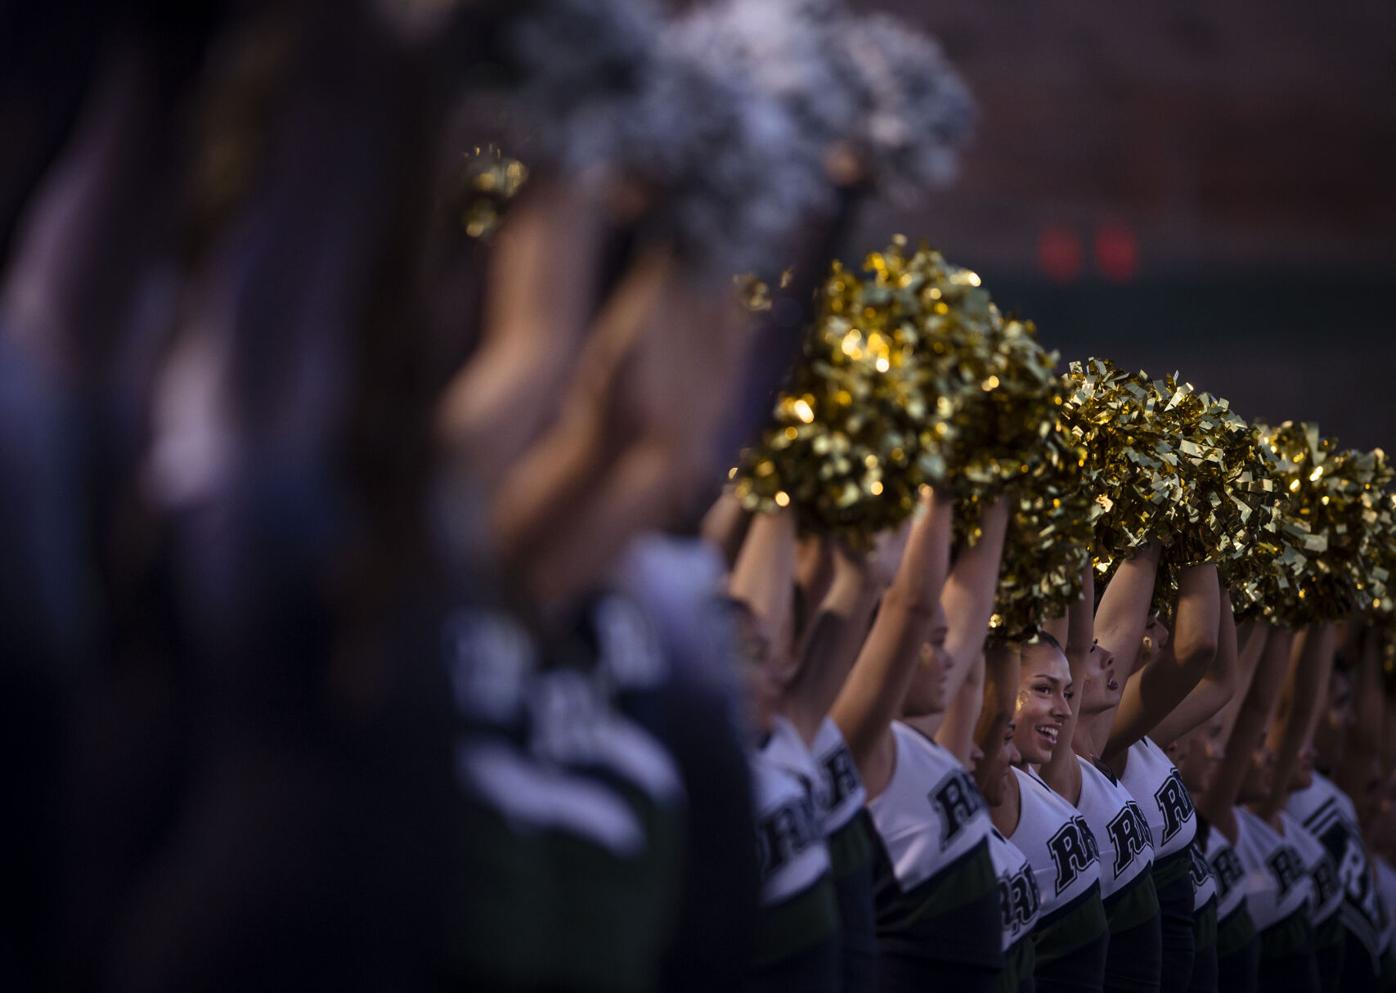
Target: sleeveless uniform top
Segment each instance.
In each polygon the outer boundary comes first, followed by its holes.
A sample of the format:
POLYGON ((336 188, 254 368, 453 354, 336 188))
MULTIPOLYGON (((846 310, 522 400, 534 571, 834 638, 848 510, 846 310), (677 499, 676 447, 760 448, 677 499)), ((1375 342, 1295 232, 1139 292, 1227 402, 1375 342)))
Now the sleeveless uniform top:
POLYGON ((1010 840, 1023 852, 1032 866, 1041 899, 1041 916, 1037 928, 1037 953, 1040 961, 1051 961, 1093 941, 1109 930, 1100 898, 1100 858, 1096 840, 1085 818, 1078 810, 1048 787, 1034 772, 1012 768, 1019 787, 1020 817, 1010 840))
POLYGON ((1159 906, 1150 871, 1153 861, 1153 842, 1144 815, 1133 795, 1111 776, 1084 758, 1076 756, 1081 772, 1081 794, 1076 806, 1085 818, 1097 841, 1101 859, 1101 892, 1112 933, 1128 930, 1158 914, 1159 906))
MULTIPOLYGON (((767 966, 808 953, 818 946, 829 944, 831 951, 837 936, 837 915, 829 858, 814 793, 819 774, 797 733, 789 723, 777 717, 768 740, 752 759, 753 786, 755 794, 757 844, 761 879, 760 902, 756 945, 758 966, 767 966)), ((830 956, 831 970, 837 960, 830 956)), ((830 986, 836 977, 828 976, 830 986)))
POLYGON ((1316 771, 1311 786, 1289 794, 1285 809, 1325 846, 1336 867, 1344 898, 1340 913, 1343 925, 1368 951, 1375 971, 1383 947, 1382 937, 1387 927, 1387 915, 1379 898, 1375 877, 1351 800, 1330 780, 1316 771))
POLYGON ((896 760, 887 787, 867 805, 877 834, 874 894, 884 990, 901 984, 888 976, 906 974, 909 985, 918 962, 929 970, 937 960, 999 970, 1003 964, 998 890, 988 843, 992 827, 985 804, 972 779, 953 755, 909 726, 895 721, 891 726, 896 760))
POLYGON ((1031 936, 1040 914, 1040 898, 1036 876, 1026 856, 997 830, 992 829, 989 840, 989 850, 998 882, 999 900, 1002 916, 1002 945, 1005 957, 1005 969, 999 988, 1006 991, 1017 991, 1025 980, 1031 977, 1035 961, 1034 946, 1031 936))
POLYGON ((1213 826, 1206 833, 1205 856, 1209 864, 1216 887, 1219 921, 1225 921, 1244 904, 1246 894, 1245 879, 1245 869, 1236 852, 1222 833, 1213 826))
POLYGON ((1246 809, 1239 807, 1235 811, 1237 823, 1236 852, 1246 872, 1245 881, 1247 907, 1254 924, 1262 939, 1262 956, 1294 953, 1296 943, 1303 944, 1302 932, 1308 932, 1307 907, 1313 887, 1300 853, 1266 823, 1246 809), (1296 918, 1304 924, 1292 936, 1279 934, 1292 926, 1296 918), (1282 946, 1277 947, 1276 940, 1284 938, 1282 946))
POLYGON ((1002 910, 1003 935, 1002 946, 1006 951, 1031 933, 1041 913, 1041 898, 1036 875, 1030 862, 1020 849, 994 828, 990 835, 990 853, 998 880, 999 893, 1002 910))
POLYGON ((838 878, 871 864, 872 846, 865 825, 859 821, 865 810, 867 795, 848 746, 834 721, 826 716, 818 731, 811 750, 819 772, 819 779, 816 789, 823 829, 828 845, 834 876, 838 878))
POLYGON ((1208 903, 1216 901, 1218 897, 1218 887, 1209 863, 1199 844, 1195 841, 1190 847, 1191 875, 1194 893, 1194 913, 1200 912, 1208 903))
POLYGON ((1316 927, 1329 921, 1340 910, 1343 898, 1342 890, 1338 883, 1336 869, 1324 846, 1288 812, 1280 811, 1279 816, 1283 831, 1283 838, 1299 852, 1312 883, 1309 910, 1310 920, 1316 927))
POLYGON ((1137 800, 1149 827, 1153 843, 1156 881, 1161 885, 1179 877, 1189 871, 1190 860, 1184 856, 1197 831, 1195 807, 1178 771, 1162 750, 1146 736, 1129 748, 1125 769, 1119 781, 1137 800))
POLYGON ((866 793, 849 748, 833 719, 824 718, 811 748, 822 779, 816 791, 826 843, 828 847, 840 921, 842 989, 849 990, 870 988, 875 984, 877 947, 872 878, 874 842, 870 817, 866 808, 866 793))
POLYGON ((1198 833, 1203 842, 1203 851, 1215 887, 1217 924, 1217 950, 1219 958, 1245 950, 1255 939, 1255 928, 1246 906, 1245 870, 1235 851, 1222 833, 1214 826, 1208 825, 1198 833))
POLYGON ((1382 942, 1383 951, 1389 949, 1396 934, 1396 896, 1396 869, 1384 858, 1379 856, 1373 861, 1378 884, 1379 896, 1385 909, 1389 923, 1383 935, 1382 942))

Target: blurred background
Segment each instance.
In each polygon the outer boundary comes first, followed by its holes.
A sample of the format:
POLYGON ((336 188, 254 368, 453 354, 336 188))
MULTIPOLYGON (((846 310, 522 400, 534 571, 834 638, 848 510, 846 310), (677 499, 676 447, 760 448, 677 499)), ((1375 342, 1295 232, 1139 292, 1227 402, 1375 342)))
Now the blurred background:
POLYGON ((1245 417, 1315 419, 1345 446, 1396 446, 1396 3, 1373 0, 1324 5, 1283 0, 1188 0, 1165 4, 951 0, 881 0, 856 6, 892 12, 933 33, 969 83, 980 105, 980 124, 956 184, 914 213, 869 209, 860 230, 859 247, 881 246, 892 231, 929 239, 954 259, 979 270, 999 302, 1037 320, 1045 343, 1069 359, 1099 354, 1158 376, 1175 370, 1202 388, 1228 397, 1245 417))

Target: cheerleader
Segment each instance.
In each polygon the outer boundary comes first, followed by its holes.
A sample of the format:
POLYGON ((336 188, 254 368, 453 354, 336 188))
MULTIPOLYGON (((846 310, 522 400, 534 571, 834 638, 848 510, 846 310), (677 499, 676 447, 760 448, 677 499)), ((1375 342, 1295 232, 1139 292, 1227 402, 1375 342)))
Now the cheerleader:
POLYGON ((1116 708, 1124 685, 1111 654, 1093 639, 1094 582, 1091 568, 1083 571, 1083 598, 1070 611, 1066 649, 1074 685, 1078 686, 1080 719, 1074 722, 1069 747, 1059 747, 1041 771, 1044 781, 1082 812, 1101 850, 1101 893, 1111 932, 1104 981, 1106 990, 1157 990, 1161 965, 1161 935, 1158 903, 1152 877, 1153 842, 1137 801, 1100 761, 1100 750, 1094 738, 1094 725, 1116 708))
POLYGON ((982 646, 992 605, 1007 518, 1007 506, 1000 500, 983 513, 981 541, 960 556, 951 572, 948 563, 953 505, 944 498, 927 492, 919 519, 912 525, 903 557, 866 641, 831 711, 861 773, 878 839, 874 883, 879 949, 879 988, 888 993, 940 987, 982 991, 996 990, 1003 968, 999 899, 989 842, 991 826, 982 797, 960 760, 921 730, 896 719, 938 715, 959 690, 982 646))
MULTIPOLYGON (((1314 960, 1308 904, 1312 884, 1299 853, 1268 823, 1242 804, 1262 802, 1268 797, 1274 758, 1261 739, 1278 699, 1289 660, 1292 632, 1274 627, 1267 634, 1253 678, 1238 709, 1225 754, 1203 799, 1203 809, 1213 826, 1233 848, 1243 877, 1235 884, 1245 888, 1247 910, 1258 934, 1259 954, 1257 981, 1261 989, 1317 989, 1318 978, 1314 960)), ((1235 964, 1219 958, 1219 971, 1224 974, 1235 964)), ((1219 878, 1226 879, 1231 871, 1224 866, 1218 870, 1219 878)))
MULTIPOLYGON (((1337 865, 1344 899, 1338 914, 1344 933, 1342 989, 1375 989, 1380 981, 1388 917, 1379 895, 1376 877, 1361 830, 1357 810, 1351 795, 1334 779, 1355 782, 1359 777, 1343 775, 1352 764, 1346 752, 1350 730, 1357 720, 1353 708, 1353 687, 1347 675, 1335 671, 1328 680, 1328 700, 1315 729, 1315 768, 1309 784, 1287 795, 1283 809, 1322 843, 1337 865)), ((1360 649, 1363 704, 1379 702, 1381 693, 1375 639, 1368 637, 1360 649)), ((1364 720, 1371 721, 1375 715, 1363 713, 1364 720)))
POLYGON ((1042 780, 1037 769, 1052 760, 1054 750, 1070 735, 1072 680, 1067 660, 1055 638, 1043 631, 1036 641, 1023 648, 1013 740, 1024 764, 1010 768, 1000 804, 993 809, 994 826, 1026 855, 1033 869, 1041 896, 1041 916, 1034 932, 1036 957, 1035 980, 1038 991, 1102 990, 1110 930, 1100 895, 1101 866, 1097 841, 1084 816, 1042 780))
POLYGON ((1196 832, 1196 815, 1193 800, 1162 747, 1214 714, 1230 698, 1228 659, 1218 652, 1221 604, 1215 566, 1207 564, 1187 566, 1179 570, 1175 630, 1171 633, 1160 623, 1150 624, 1146 635, 1138 621, 1137 604, 1151 598, 1158 551, 1151 545, 1121 565, 1102 599, 1097 618, 1098 637, 1130 674, 1101 749, 1101 758, 1140 805, 1154 844, 1153 879, 1159 902, 1162 939, 1161 990, 1180 993, 1191 977, 1195 946, 1194 894, 1191 882, 1190 846, 1196 832))
MULTIPOLYGON (((1005 967, 999 988, 1004 993, 1034 993, 1034 969, 1036 962, 1033 933, 1041 912, 1041 898, 1035 873, 1025 855, 995 827, 990 838, 991 853, 999 882, 1005 967)), ((981 755, 974 768, 975 780, 991 810, 1002 806, 1010 768, 1022 761, 1015 744, 1014 708, 1020 669, 1019 652, 1014 647, 998 646, 986 652, 986 674, 981 708, 974 739, 981 755)))

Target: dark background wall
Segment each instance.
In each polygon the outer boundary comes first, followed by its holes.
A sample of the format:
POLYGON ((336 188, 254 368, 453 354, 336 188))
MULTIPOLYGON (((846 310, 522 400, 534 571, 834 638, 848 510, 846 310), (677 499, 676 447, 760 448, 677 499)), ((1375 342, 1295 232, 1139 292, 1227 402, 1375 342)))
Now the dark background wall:
POLYGON ((894 230, 929 240, 953 259, 978 269, 1000 303, 1038 321, 1044 342, 1071 358, 1097 353, 1157 374, 1177 370, 1200 387, 1228 396, 1246 416, 1313 418, 1345 444, 1396 448, 1396 5, 1386 0, 1301 4, 1292 0, 1177 0, 1151 4, 1082 0, 880 0, 860 7, 891 11, 935 33, 980 100, 981 124, 957 185, 913 213, 888 207, 871 212, 859 232, 858 249, 880 246, 894 230))

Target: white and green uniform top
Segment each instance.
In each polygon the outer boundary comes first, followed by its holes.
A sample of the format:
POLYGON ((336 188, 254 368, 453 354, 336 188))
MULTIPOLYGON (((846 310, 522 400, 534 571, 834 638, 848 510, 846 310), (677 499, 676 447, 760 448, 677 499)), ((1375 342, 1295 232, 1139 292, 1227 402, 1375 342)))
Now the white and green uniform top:
POLYGON ((1198 844, 1193 844, 1190 849, 1191 865, 1191 877, 1194 895, 1193 909, 1195 913, 1200 912, 1208 903, 1217 899, 1218 895, 1217 883, 1207 859, 1198 844))
POLYGON ((794 727, 777 716, 765 745, 753 757, 752 766, 761 875, 760 904, 768 907, 786 902, 825 880, 831 868, 815 794, 820 778, 819 772, 794 727))
POLYGON ((1185 850, 1195 837, 1197 826, 1195 807, 1178 771, 1163 751, 1146 736, 1128 749, 1125 769, 1119 781, 1137 800, 1150 830, 1156 863, 1185 850))
POLYGON ((1048 923, 1053 917, 1099 889, 1102 872, 1096 839, 1085 818, 1078 810, 1044 783, 1035 773, 1014 767, 1013 772, 1019 784, 1020 812, 1018 823, 1009 838, 1027 857, 1033 868, 1041 898, 1042 923, 1048 923))
POLYGON ((825 717, 816 735, 811 750, 820 775, 817 791, 825 835, 832 837, 852 822, 863 809, 867 801, 866 792, 849 749, 838 727, 831 718, 825 717))
POLYGON ((1343 900, 1343 891, 1338 882, 1336 868, 1324 845, 1285 810, 1278 813, 1284 838, 1300 853, 1312 883, 1309 908, 1311 922, 1316 926, 1328 921, 1340 910, 1343 900))
POLYGON ((1236 852, 1246 873, 1244 882, 1247 906, 1257 932, 1262 933, 1306 908, 1312 891, 1312 883, 1300 852, 1288 841, 1258 817, 1241 806, 1235 809, 1237 827, 1236 852))
POLYGON ((1224 921, 1243 905, 1246 896, 1245 869, 1235 851, 1219 829, 1214 826, 1207 831, 1205 853, 1216 888, 1218 921, 1224 921))
POLYGON ((992 827, 983 799, 965 769, 950 752, 903 723, 893 722, 891 726, 896 748, 894 771, 884 790, 868 806, 897 882, 907 892, 939 875, 985 843, 992 827))
POLYGON ((972 778, 951 753, 909 726, 893 721, 890 729, 895 753, 892 775, 882 792, 867 804, 875 832, 874 893, 879 962, 879 987, 886 992, 923 989, 939 975, 940 963, 954 962, 985 970, 1003 970, 1004 958, 1000 942, 1000 904, 988 839, 992 828, 987 807, 972 778))
POLYGON ((1077 806, 1095 836, 1101 860, 1100 879, 1102 897, 1107 900, 1150 869, 1153 861, 1153 842, 1147 822, 1134 796, 1118 782, 1100 771, 1093 763, 1077 755, 1081 773, 1081 791, 1077 806))
POLYGON ((989 839, 989 850, 997 878, 1002 915, 1003 931, 1002 948, 1007 951, 1032 932, 1041 913, 1041 902, 1036 875, 1031 864, 1023 852, 996 829, 992 829, 989 839))
POLYGON ((1334 861, 1345 897, 1340 912, 1343 926, 1361 942, 1375 962, 1383 950, 1382 937, 1387 930, 1388 919, 1379 896, 1374 874, 1351 801, 1331 780, 1315 771, 1310 787, 1290 793, 1284 809, 1292 815, 1322 843, 1334 861))
POLYGON ((1383 954, 1390 947, 1393 939, 1396 935, 1396 869, 1385 858, 1378 856, 1373 862, 1378 885, 1379 895, 1386 912, 1388 923, 1382 938, 1382 948, 1383 954))

